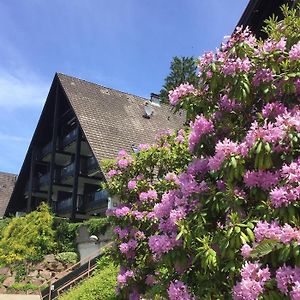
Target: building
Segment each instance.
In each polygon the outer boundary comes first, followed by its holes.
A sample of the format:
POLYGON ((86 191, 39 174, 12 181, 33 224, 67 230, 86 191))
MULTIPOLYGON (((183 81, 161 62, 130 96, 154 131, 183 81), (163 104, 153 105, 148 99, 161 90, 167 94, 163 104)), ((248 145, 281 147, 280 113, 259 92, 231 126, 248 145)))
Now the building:
POLYGON ((17 175, 9 173, 0 172, 0 217, 1 219, 4 215, 5 211, 14 188, 17 177, 17 175))
POLYGON ((251 30, 256 36, 265 39, 267 35, 263 32, 261 30, 264 25, 264 21, 269 18, 273 15, 278 17, 279 19, 283 18, 280 8, 283 4, 287 4, 290 6, 295 6, 297 1, 291 0, 274 0, 270 1, 266 0, 250 0, 237 25, 238 26, 248 26, 251 30))
POLYGON ((106 190, 99 190, 100 182, 106 180, 102 167, 103 160, 114 158, 120 149, 124 149, 130 153, 134 147, 141 143, 153 142, 157 131, 162 130, 179 128, 184 123, 184 116, 179 114, 174 115, 169 105, 161 104, 153 94, 152 101, 72 77, 61 74, 56 74, 51 87, 15 186, 6 209, 5 215, 32 211, 43 201, 47 201, 57 215, 73 219, 85 219, 92 215, 102 215, 108 207, 108 196, 106 190))

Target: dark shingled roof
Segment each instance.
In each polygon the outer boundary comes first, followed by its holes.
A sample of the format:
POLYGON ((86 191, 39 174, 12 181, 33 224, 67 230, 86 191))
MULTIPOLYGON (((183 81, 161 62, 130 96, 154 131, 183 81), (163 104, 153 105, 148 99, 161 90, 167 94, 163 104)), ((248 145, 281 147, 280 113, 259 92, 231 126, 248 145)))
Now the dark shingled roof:
POLYGON ((71 105, 74 110, 83 131, 99 163, 102 159, 115 157, 120 149, 124 149, 130 152, 132 151, 131 144, 137 145, 141 143, 149 143, 154 141, 155 135, 159 130, 174 129, 180 128, 185 120, 185 116, 173 113, 170 106, 165 104, 158 106, 153 105, 154 115, 149 119, 143 118, 144 110, 144 106, 147 99, 122 92, 108 88, 79 79, 61 74, 57 74, 62 86, 71 105))
POLYGON ((9 201, 16 182, 17 175, 9 173, 0 172, 0 218, 3 217, 4 214, 9 201))

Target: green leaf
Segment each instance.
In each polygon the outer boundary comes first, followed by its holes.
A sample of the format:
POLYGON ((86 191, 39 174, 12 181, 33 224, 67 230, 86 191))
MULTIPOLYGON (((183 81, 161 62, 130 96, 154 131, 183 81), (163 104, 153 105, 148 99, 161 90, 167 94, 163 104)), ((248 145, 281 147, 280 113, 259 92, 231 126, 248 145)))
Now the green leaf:
POLYGON ((280 248, 284 246, 279 242, 280 241, 268 239, 260 242, 251 252, 250 257, 255 258, 263 257, 264 256, 272 252, 272 251, 280 248))

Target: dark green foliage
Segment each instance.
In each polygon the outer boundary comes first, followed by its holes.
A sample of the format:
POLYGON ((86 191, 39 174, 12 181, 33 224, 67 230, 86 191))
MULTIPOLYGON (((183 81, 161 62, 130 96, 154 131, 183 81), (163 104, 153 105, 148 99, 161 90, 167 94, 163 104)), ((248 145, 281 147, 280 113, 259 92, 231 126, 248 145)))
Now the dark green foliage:
POLYGON ((56 251, 57 252, 72 252, 76 251, 76 247, 75 240, 77 234, 77 230, 81 223, 72 223, 67 219, 56 217, 54 218, 53 227, 55 231, 56 251))
POLYGON ((185 83, 189 83, 195 85, 197 82, 196 65, 194 57, 179 57, 175 56, 171 63, 170 70, 170 74, 165 78, 165 82, 160 92, 160 97, 161 101, 167 103, 169 102, 168 97, 168 92, 174 89, 181 84, 185 83))
POLYGON ((99 260, 97 269, 93 276, 81 283, 76 287, 66 294, 59 298, 61 300, 116 300, 117 298, 115 292, 116 283, 116 279, 118 271, 118 267, 114 266, 110 258, 105 256, 99 260))
POLYGON ((107 229, 109 225, 109 223, 108 218, 92 218, 87 221, 83 222, 83 225, 87 226, 88 232, 92 235, 104 234, 107 229))
POLYGON ((88 232, 92 235, 104 234, 106 230, 109 225, 108 219, 106 217, 94 218, 87 220, 83 222, 72 223, 68 220, 64 218, 54 217, 53 228, 55 230, 56 252, 77 252, 75 241, 77 235, 77 231, 80 226, 87 226, 88 232))

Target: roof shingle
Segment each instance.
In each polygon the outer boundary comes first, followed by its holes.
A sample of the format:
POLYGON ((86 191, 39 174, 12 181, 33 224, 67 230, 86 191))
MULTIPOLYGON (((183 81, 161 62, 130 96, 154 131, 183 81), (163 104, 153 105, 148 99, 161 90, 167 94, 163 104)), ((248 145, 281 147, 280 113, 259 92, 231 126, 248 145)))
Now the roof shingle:
POLYGON ((14 188, 17 177, 15 174, 0 172, 0 218, 2 218, 4 214, 14 188))
POLYGON ((124 149, 130 152, 132 144, 137 145, 141 143, 149 143, 154 142, 155 135, 159 130, 174 129, 180 128, 184 122, 184 116, 179 114, 174 114, 169 105, 153 106, 154 112, 150 119, 143 118, 144 106, 147 99, 111 89, 76 78, 60 74, 57 75, 83 130, 86 137, 99 163, 103 159, 115 157, 120 149, 124 149))

